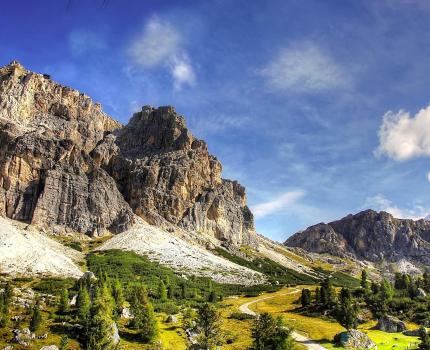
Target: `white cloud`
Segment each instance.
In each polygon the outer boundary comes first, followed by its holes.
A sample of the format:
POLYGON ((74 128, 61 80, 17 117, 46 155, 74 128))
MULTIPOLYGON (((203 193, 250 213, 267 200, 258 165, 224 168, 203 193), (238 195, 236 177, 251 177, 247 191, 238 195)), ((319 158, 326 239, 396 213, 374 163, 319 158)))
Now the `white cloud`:
POLYGON ((134 41, 130 47, 128 52, 135 63, 144 67, 152 67, 164 62, 177 52, 181 39, 179 34, 172 25, 167 22, 163 21, 157 17, 152 17, 145 26, 142 32, 134 41))
POLYGON ((300 199, 305 195, 305 192, 301 190, 296 190, 294 191, 290 191, 283 193, 277 197, 269 201, 261 203, 251 207, 252 212, 256 218, 262 218, 274 213, 278 212, 288 207, 293 205, 300 199))
POLYGON ((196 76, 187 56, 183 55, 182 57, 173 57, 171 66, 170 67, 172 76, 174 80, 174 89, 179 90, 185 85, 194 86, 196 81, 196 76))
POLYGON ((384 115, 382 124, 379 131, 379 146, 375 152, 375 155, 379 156, 384 154, 393 159, 398 161, 402 161, 422 156, 430 156, 430 106, 420 110, 413 118, 409 113, 402 110, 396 113, 389 111, 384 115))
POLYGON ((92 31, 80 29, 81 30, 76 30, 72 32, 69 37, 69 47, 73 55, 80 57, 81 56, 87 55, 92 52, 97 51, 104 50, 107 46, 104 40, 98 35, 92 31))
POLYGON ((430 171, 427 175, 427 179, 430 183, 430 171))
POLYGON ((421 219, 427 216, 430 210, 421 206, 416 204, 409 208, 401 208, 397 206, 391 201, 381 194, 377 194, 376 196, 370 197, 367 198, 364 204, 364 208, 370 208, 379 211, 383 211, 387 212, 391 214, 396 218, 407 219, 415 219, 413 220, 421 219))
POLYGON ((146 24, 142 32, 137 36, 128 49, 128 54, 134 65, 146 69, 150 69, 162 67, 168 70, 172 77, 175 89, 178 90, 187 85, 194 86, 196 81, 196 76, 189 56, 183 46, 183 39, 180 33, 172 24, 157 17, 152 17, 146 24))
POLYGON ((278 90, 310 93, 333 89, 344 88, 350 86, 351 82, 350 76, 345 71, 330 55, 314 44, 308 43, 282 49, 278 55, 260 72, 267 80, 269 87, 278 90))

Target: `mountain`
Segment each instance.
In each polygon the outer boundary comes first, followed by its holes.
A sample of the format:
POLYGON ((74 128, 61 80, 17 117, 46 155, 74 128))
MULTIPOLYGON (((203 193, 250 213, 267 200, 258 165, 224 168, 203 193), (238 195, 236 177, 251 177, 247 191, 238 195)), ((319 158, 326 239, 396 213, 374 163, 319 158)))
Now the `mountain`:
POLYGON ((398 262, 404 260, 426 265, 430 264, 430 222, 423 220, 396 219, 390 214, 382 211, 378 212, 371 210, 366 210, 354 215, 348 215, 340 220, 328 223, 320 223, 295 234, 286 240, 285 245, 289 247, 298 247, 310 252, 321 253, 327 253, 335 256, 346 257, 373 262, 398 262))
POLYGON ((194 137, 187 127, 184 119, 170 106, 156 108, 145 106, 133 115, 127 125, 123 125, 104 112, 101 106, 83 93, 53 81, 49 75, 32 72, 26 69, 16 60, 0 69, 0 273, 13 276, 62 276, 77 277, 82 274, 88 254, 110 250, 130 251, 166 266, 180 274, 208 277, 219 283, 239 284, 243 286, 266 283, 271 278, 300 282, 319 279, 322 275, 317 263, 294 253, 279 244, 255 233, 253 216, 246 203, 245 188, 235 181, 226 180, 221 177, 222 165, 208 150, 206 143, 194 137))
POLYGON ((136 220, 136 215, 153 224, 173 232, 184 230, 211 237, 227 245, 255 244, 256 238, 252 214, 246 205, 245 189, 238 182, 221 179, 222 166, 216 158, 208 153, 206 142, 195 138, 186 127, 184 118, 176 113, 173 107, 154 108, 146 106, 134 115, 125 127, 102 111, 101 106, 83 93, 54 82, 49 76, 28 71, 18 61, 14 61, 0 69, 0 215, 51 230, 58 234, 75 232, 96 236, 123 232, 132 227, 136 220))

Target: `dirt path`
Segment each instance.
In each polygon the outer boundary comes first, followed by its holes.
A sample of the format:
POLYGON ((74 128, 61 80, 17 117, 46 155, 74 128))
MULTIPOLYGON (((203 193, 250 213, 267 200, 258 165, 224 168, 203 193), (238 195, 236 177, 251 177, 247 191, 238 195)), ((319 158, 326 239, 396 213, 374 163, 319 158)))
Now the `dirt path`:
MULTIPOLYGON (((327 350, 325 348, 314 341, 310 339, 305 336, 294 331, 292 334, 293 339, 298 342, 302 344, 311 350, 327 350)), ((266 296, 268 297, 263 297, 243 304, 239 306, 239 311, 250 315, 257 316, 257 313, 250 309, 249 306, 256 303, 261 302, 261 301, 274 298, 276 296, 266 296)), ((279 295, 285 295, 298 293, 301 291, 296 289, 292 291, 287 293, 281 294, 279 295)))

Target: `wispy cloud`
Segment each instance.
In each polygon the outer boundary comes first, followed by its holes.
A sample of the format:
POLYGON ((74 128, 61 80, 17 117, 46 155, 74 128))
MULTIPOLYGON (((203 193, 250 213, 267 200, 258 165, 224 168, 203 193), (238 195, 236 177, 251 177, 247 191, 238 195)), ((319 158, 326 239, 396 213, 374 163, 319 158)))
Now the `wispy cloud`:
POLYGON ((155 16, 147 21, 142 31, 134 40, 128 49, 128 54, 132 61, 133 65, 138 66, 144 69, 152 69, 162 67, 168 70, 173 80, 174 88, 178 90, 185 86, 194 86, 196 82, 196 77, 192 63, 189 56, 184 47, 182 35, 179 30, 170 23, 155 16))
POLYGON ((411 116, 408 112, 402 110, 396 113, 389 111, 384 115, 382 124, 379 131, 379 146, 375 152, 376 156, 386 155, 391 158, 397 161, 403 161, 422 156, 430 156, 430 105, 418 112, 415 116, 411 116))
POLYGON ((274 213, 278 212, 294 204, 299 200, 304 197, 305 193, 303 190, 295 190, 291 191, 285 192, 271 200, 256 205, 251 208, 253 213, 256 218, 262 218, 274 213))
POLYGON ((187 55, 182 53, 181 57, 175 56, 172 58, 170 66, 171 74, 174 80, 174 88, 179 91, 184 85, 194 86, 196 81, 196 76, 194 72, 193 68, 187 55))
POLYGON ((404 218, 417 220, 425 217, 429 214, 430 210, 429 208, 426 208, 418 204, 416 204, 409 208, 401 208, 396 205, 382 194, 378 194, 367 198, 364 204, 363 208, 369 208, 380 211, 385 211, 391 214, 397 218, 404 218))
POLYGON ((106 42, 104 40, 101 36, 92 31, 84 29, 73 30, 69 36, 69 47, 71 52, 74 56, 81 57, 89 54, 93 52, 99 52, 107 48, 106 42))
POLYGON ((302 93, 311 93, 320 92, 333 89, 345 88, 351 86, 351 77, 343 67, 335 61, 331 55, 315 44, 308 43, 283 48, 279 53, 266 67, 261 70, 261 73, 266 79, 268 86, 273 89, 283 91, 290 91, 302 93))

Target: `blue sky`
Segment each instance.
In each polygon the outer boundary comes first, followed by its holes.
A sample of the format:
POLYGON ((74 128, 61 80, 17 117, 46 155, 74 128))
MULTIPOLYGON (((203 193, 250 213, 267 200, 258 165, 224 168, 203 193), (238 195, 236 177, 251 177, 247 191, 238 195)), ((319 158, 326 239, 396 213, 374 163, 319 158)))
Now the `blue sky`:
POLYGON ((429 214, 430 154, 430 6, 428 1, 399 0, 257 1, 242 0, 182 1, 55 0, 5 2, 0 13, 0 65, 16 59, 32 70, 51 74, 53 79, 87 93, 102 104, 107 112, 124 123, 143 105, 174 105, 195 135, 206 140, 210 150, 223 162, 225 178, 238 179, 247 189, 248 201, 255 214, 257 231, 281 241, 296 231, 318 222, 329 221, 366 208, 390 211, 398 217, 418 218, 429 214))

